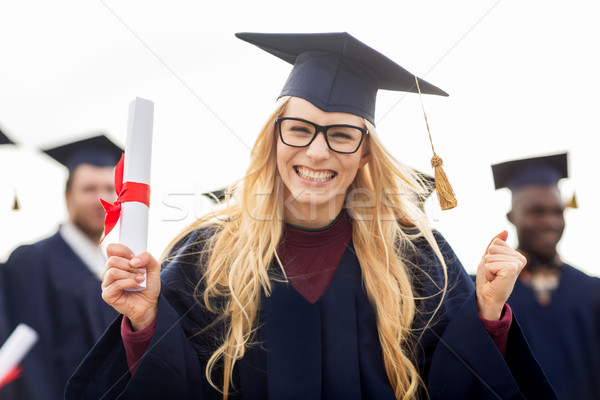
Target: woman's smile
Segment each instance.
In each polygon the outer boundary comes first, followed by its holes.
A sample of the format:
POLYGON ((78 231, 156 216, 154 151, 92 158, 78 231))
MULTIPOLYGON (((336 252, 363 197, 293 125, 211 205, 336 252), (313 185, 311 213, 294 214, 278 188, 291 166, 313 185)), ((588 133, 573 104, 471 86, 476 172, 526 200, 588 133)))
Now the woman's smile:
POLYGON ((303 180, 309 181, 309 184, 321 183, 322 184, 328 183, 334 179, 337 175, 336 171, 323 169, 315 170, 305 166, 298 165, 293 167, 299 177, 303 180))

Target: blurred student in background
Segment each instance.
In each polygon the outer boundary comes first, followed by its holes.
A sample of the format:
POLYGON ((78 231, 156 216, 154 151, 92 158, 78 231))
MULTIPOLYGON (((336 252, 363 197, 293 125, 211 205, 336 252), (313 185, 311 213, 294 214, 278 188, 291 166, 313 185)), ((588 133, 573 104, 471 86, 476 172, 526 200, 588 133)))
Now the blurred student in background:
POLYGON ((496 189, 509 188, 512 192, 512 208, 507 215, 508 220, 516 227, 519 243, 518 249, 527 259, 527 264, 521 273, 508 302, 517 316, 526 337, 535 355, 557 393, 560 399, 570 399, 585 400, 600 399, 600 278, 589 276, 564 262, 556 249, 565 228, 564 206, 558 186, 559 179, 567 178, 567 153, 553 155, 509 161, 492 166, 496 189))
POLYGON ((24 360, 22 377, 14 382, 18 391, 18 399, 52 400, 62 399, 67 380, 116 314, 114 310, 103 301, 101 296, 100 277, 107 259, 98 245, 101 238, 105 214, 99 199, 111 201, 115 198, 113 170, 123 151, 104 135, 99 135, 43 151, 69 169, 69 175, 66 183, 65 198, 69 219, 54 235, 33 244, 19 247, 12 253, 3 269, 6 291, 7 306, 12 328, 21 323, 25 323, 40 333, 39 341, 24 360))

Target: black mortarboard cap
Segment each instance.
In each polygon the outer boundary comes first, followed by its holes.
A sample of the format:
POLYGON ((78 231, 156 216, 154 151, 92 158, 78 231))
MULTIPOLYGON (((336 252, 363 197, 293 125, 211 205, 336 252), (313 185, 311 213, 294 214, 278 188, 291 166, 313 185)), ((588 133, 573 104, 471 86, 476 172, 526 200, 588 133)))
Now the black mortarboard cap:
POLYGON ((436 188, 435 183, 435 179, 434 177, 430 175, 415 169, 412 170, 419 179, 425 190, 424 197, 425 199, 431 195, 436 188))
POLYGON ((417 199, 417 203, 422 210, 426 201, 436 188, 435 179, 433 176, 427 174, 420 171, 416 169, 412 169, 414 175, 418 178, 418 182, 423 186, 424 192, 419 195, 417 199))
POLYGON ((505 187, 514 190, 529 185, 557 185, 560 179, 568 177, 567 160, 567 153, 562 153, 553 155, 514 160, 497 164, 492 166, 493 175, 496 189, 504 188, 505 187))
MULTIPOLYGON (((293 68, 279 97, 286 96, 294 96, 302 98, 324 111, 343 112, 354 114, 363 117, 374 124, 376 93, 380 89, 411 92, 418 93, 414 75, 382 54, 366 45, 347 33, 302 33, 298 34, 246 33, 236 33, 237 37, 254 45, 292 64, 293 68)), ((448 96, 446 92, 419 78, 420 93, 448 96)))
POLYGON ((14 142, 8 138, 0 129, 0 145, 10 144, 14 144, 14 142))
POLYGON ((214 203, 217 204, 221 203, 225 200, 227 193, 228 189, 229 188, 225 187, 223 188, 204 193, 201 194, 208 198, 214 203))
POLYGON ((99 135, 93 137, 84 139, 48 149, 43 151, 57 161, 65 166, 71 171, 81 164, 89 164, 100 167, 114 167, 118 162, 124 150, 114 143, 104 135, 99 135))
MULTIPOLYGON (((14 145, 15 143, 9 138, 0 129, 0 145, 14 145)), ((12 210, 18 210, 21 208, 20 207, 17 196, 16 191, 15 192, 12 210)))

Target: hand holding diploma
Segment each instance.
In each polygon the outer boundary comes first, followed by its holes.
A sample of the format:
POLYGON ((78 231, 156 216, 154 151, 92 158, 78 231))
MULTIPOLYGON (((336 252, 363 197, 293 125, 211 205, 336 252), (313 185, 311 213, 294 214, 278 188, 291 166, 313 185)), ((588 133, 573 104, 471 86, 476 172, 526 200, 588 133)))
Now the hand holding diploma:
POLYGON ((492 239, 486 250, 477 270, 476 280, 477 304, 479 315, 484 318, 490 320, 499 320, 504 306, 513 289, 517 278, 526 264, 526 260, 524 256, 509 246, 506 242, 508 233, 504 231, 492 239))
POLYGON ((107 248, 108 261, 102 277, 102 296, 105 301, 119 312, 130 319, 134 332, 146 327, 156 318, 157 312, 158 297, 160 293, 160 263, 151 255, 147 251, 135 256, 131 249, 121 244, 109 244, 107 248), (146 281, 146 290, 138 291, 141 281, 146 281))
POLYGON ((119 312, 129 318, 135 331, 147 326, 156 318, 158 297, 160 290, 160 263, 146 251, 147 247, 152 137, 153 102, 138 97, 130 105, 124 165, 122 158, 115 172, 115 186, 119 196, 114 205, 103 202, 107 213, 105 232, 109 232, 120 217, 120 244, 112 244, 107 247, 108 261, 102 277, 102 296, 105 301, 119 312))

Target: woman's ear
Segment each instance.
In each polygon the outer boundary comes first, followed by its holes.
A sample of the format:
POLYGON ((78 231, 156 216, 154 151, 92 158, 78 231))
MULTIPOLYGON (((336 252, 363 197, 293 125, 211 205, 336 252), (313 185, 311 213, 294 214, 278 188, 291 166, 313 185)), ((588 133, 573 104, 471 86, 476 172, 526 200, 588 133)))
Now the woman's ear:
POLYGON ((363 154, 363 156, 361 158, 360 165, 359 163, 359 168, 361 168, 369 162, 371 158, 371 153, 370 152, 363 154))
POLYGON ((366 142, 364 147, 363 151, 359 165, 359 168, 361 168, 368 163, 371 159, 371 151, 370 146, 368 142, 366 142))

